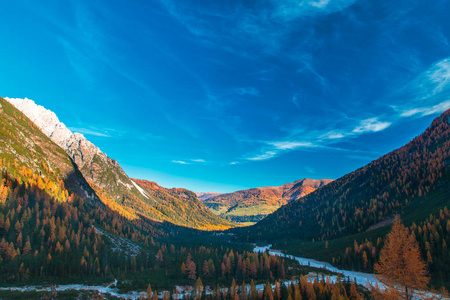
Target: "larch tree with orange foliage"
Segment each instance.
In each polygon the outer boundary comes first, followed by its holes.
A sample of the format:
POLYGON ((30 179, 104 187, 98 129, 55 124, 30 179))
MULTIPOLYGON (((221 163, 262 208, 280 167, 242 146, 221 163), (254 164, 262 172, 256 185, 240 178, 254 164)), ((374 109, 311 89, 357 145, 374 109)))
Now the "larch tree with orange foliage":
POLYGON ((379 263, 375 264, 376 277, 381 283, 385 285, 385 289, 377 287, 373 288, 373 294, 375 298, 386 299, 404 299, 408 300, 412 299, 415 292, 423 291, 427 288, 429 280, 426 264, 420 255, 419 245, 413 232, 410 233, 408 229, 402 223, 400 217, 397 216, 390 232, 387 237, 386 243, 380 253, 379 263))

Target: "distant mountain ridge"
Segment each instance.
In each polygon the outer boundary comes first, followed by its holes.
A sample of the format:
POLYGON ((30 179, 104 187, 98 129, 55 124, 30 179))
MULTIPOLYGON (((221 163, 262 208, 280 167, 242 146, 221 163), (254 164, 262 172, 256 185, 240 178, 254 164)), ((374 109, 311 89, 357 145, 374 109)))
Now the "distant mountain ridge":
MULTIPOLYGON (((165 209, 161 205, 164 200, 145 192, 125 173, 116 160, 110 158, 81 134, 70 131, 58 118, 54 112, 48 110, 29 99, 11 98, 4 98, 26 116, 47 136, 67 153, 77 169, 83 176, 90 186, 105 204, 109 205, 123 214, 130 218, 138 218, 140 214, 155 221, 167 221, 177 225, 209 230, 215 230, 226 229, 234 226, 233 224, 216 216, 205 207, 197 215, 197 211, 193 210, 189 219, 165 209), (203 220, 206 215, 210 223, 196 221, 197 217, 203 220)), ((191 204, 205 206, 196 196, 192 200, 191 204)), ((174 205, 181 205, 183 201, 178 201, 174 205)), ((182 213, 185 211, 176 209, 175 212, 182 213)))
POLYGON ((203 202, 204 201, 210 198, 218 196, 222 194, 223 193, 213 192, 196 192, 197 197, 203 202))
POLYGON ((293 200, 300 198, 333 181, 329 179, 320 179, 318 180, 306 178, 294 182, 285 184, 277 187, 261 187, 238 191, 231 193, 223 194, 203 200, 206 205, 217 214, 227 219, 238 222, 252 222, 259 221, 267 215, 273 212, 281 206, 293 200))

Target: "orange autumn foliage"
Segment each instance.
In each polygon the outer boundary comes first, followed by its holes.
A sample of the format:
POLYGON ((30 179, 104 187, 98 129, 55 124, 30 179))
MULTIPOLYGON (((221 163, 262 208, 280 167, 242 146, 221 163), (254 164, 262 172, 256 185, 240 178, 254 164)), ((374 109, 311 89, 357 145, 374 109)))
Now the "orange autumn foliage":
POLYGON ((380 254, 380 260, 375 266, 378 280, 386 286, 386 289, 374 289, 374 296, 377 295, 383 299, 412 299, 415 290, 421 291, 426 289, 430 280, 428 274, 425 261, 421 258, 419 246, 414 233, 410 233, 408 229, 402 223, 399 217, 397 216, 390 233, 388 234, 386 243, 380 254))

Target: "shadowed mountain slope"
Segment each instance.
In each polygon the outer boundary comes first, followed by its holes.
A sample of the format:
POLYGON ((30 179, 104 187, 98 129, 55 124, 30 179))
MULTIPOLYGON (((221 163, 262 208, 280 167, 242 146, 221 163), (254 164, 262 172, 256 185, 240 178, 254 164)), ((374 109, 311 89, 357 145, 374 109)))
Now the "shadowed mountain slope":
MULTIPOLYGON (((52 140, 57 152, 67 152, 66 158, 82 175, 91 187, 90 191, 94 190, 102 202, 129 219, 137 219, 140 215, 159 222, 165 221, 182 226, 206 230, 225 229, 235 226, 229 222, 216 217, 211 213, 208 224, 204 218, 206 213, 202 210, 198 211, 192 207, 189 211, 189 216, 183 215, 186 209, 173 207, 183 204, 184 208, 187 204, 179 201, 172 203, 172 208, 164 207, 165 200, 144 192, 136 183, 127 176, 116 160, 110 158, 81 134, 72 132, 57 118, 56 114, 28 99, 5 98, 32 121, 26 121, 35 124, 35 129, 39 130, 52 140)), ((196 207, 203 204, 195 197, 198 203, 193 200, 188 204, 196 207)), ((27 132, 22 135, 27 137, 27 132)))
MULTIPOLYGON (((436 118, 425 132, 404 146, 387 154, 365 166, 332 182, 324 187, 304 197, 289 203, 270 215, 260 222, 242 232, 242 236, 252 241, 262 239, 269 240, 293 238, 307 240, 328 240, 346 235, 364 232, 370 227, 385 220, 395 214, 402 214, 411 206, 421 203, 422 209, 426 209, 428 204, 421 202, 425 196, 436 195, 435 199, 440 199, 440 194, 450 191, 450 110, 446 110, 440 117, 436 118)), ((440 200, 442 205, 450 205, 450 200, 447 196, 440 200)))
POLYGON ((65 190, 64 185, 81 197, 92 200, 97 197, 94 192, 79 171, 77 166, 65 152, 56 144, 52 141, 31 121, 21 112, 2 98, 0 98, 0 158, 3 159, 3 165, 9 165, 8 170, 13 173, 20 172, 31 175, 32 173, 36 172, 42 175, 40 179, 36 177, 36 180, 43 180, 43 174, 47 174, 47 182, 43 182, 41 186, 47 186, 52 191, 51 194, 59 199, 67 199, 68 195, 62 192, 65 190), (49 184, 50 180, 53 184, 49 184))

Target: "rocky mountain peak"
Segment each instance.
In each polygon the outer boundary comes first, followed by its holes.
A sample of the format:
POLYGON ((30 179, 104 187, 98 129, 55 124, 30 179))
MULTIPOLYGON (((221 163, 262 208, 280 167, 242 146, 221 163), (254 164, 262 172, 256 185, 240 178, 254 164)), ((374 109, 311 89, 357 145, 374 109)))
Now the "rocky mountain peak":
POLYGON ((106 155, 97 147, 85 138, 81 133, 73 132, 67 128, 65 124, 59 121, 59 120, 55 113, 27 98, 10 98, 6 97, 5 99, 13 105, 35 123, 44 134, 51 138, 51 140, 64 149, 78 166, 81 170, 87 163, 91 163, 95 155, 99 155, 106 162, 106 155))
POLYGON ((10 98, 6 97, 5 99, 23 113, 34 123, 39 127, 42 132, 53 140, 57 144, 61 146, 67 138, 68 139, 73 133, 62 123, 59 120, 55 113, 51 111, 46 109, 42 105, 37 105, 34 101, 27 98, 22 99, 20 98, 10 98))
MULTIPOLYGON (((60 122, 55 113, 27 98, 4 98, 24 114, 46 135, 66 152, 75 163, 85 178, 103 188, 109 189, 114 198, 121 199, 130 189, 134 189, 131 181, 117 162, 111 159, 97 147, 83 136, 81 133, 74 133, 67 128, 64 123, 60 122)), ((135 190, 135 194, 139 194, 138 190, 135 190)))

